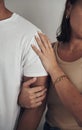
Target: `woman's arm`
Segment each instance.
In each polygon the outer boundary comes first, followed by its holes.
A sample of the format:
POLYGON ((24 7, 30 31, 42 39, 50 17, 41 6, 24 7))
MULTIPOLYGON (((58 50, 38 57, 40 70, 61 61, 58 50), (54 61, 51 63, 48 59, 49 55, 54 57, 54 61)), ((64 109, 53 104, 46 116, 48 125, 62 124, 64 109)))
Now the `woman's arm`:
POLYGON ((62 102, 68 110, 72 113, 76 120, 79 125, 82 126, 82 96, 75 86, 65 74, 59 67, 59 66, 56 68, 50 73, 53 84, 62 102))
POLYGON ((38 50, 33 44, 32 46, 33 50, 38 54, 46 70, 49 74, 51 77, 54 87, 56 90, 62 102, 71 113, 72 113, 79 125, 82 125, 82 96, 75 86, 74 85, 68 78, 63 71, 59 66, 57 63, 56 59, 55 54, 49 40, 48 39, 44 34, 40 33, 39 32, 40 39, 36 37, 37 38, 35 38, 37 42, 40 47, 41 50, 38 50))

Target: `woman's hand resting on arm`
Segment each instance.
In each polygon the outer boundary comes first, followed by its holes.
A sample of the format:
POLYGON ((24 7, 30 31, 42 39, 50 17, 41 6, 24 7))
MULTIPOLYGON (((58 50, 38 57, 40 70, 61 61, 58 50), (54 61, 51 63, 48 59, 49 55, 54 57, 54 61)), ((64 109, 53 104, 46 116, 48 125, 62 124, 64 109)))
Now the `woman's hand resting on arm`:
POLYGON ((51 44, 49 40, 45 34, 39 33, 38 32, 39 36, 40 37, 35 37, 36 40, 40 48, 40 50, 35 47, 37 46, 32 45, 32 47, 33 49, 40 58, 43 64, 43 65, 48 73, 50 74, 53 70, 55 67, 56 69, 57 64, 55 54, 51 44))

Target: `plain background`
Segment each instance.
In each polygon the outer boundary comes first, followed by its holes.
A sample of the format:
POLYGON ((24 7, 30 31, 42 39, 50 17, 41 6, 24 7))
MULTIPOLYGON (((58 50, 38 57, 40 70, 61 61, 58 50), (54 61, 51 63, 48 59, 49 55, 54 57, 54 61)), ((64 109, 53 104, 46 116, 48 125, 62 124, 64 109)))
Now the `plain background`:
POLYGON ((55 41, 56 39, 56 31, 60 24, 62 15, 63 13, 64 4, 66 0, 5 0, 7 7, 13 11, 18 13, 23 16, 37 26, 45 33, 46 33, 51 40, 51 41, 55 41))
MULTIPOLYGON (((65 5, 65 1, 67 0, 5 0, 6 4, 7 7, 12 11, 17 13, 21 15, 27 19, 38 27, 46 34, 47 34, 47 35, 51 41, 52 42, 56 41, 56 31, 59 26, 60 25, 63 12, 64 7, 65 5)), ((44 120, 44 116, 43 116, 42 120, 38 129, 38 130, 42 130, 42 128, 44 120)))

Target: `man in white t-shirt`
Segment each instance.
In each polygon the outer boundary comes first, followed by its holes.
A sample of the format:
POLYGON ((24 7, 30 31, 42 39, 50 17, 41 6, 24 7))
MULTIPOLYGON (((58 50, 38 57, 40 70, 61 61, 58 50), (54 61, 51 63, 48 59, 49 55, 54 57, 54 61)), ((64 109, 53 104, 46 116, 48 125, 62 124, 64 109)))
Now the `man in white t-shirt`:
POLYGON ((18 117, 20 108, 17 104, 18 100, 18 94, 19 96, 19 103, 21 106, 27 108, 24 112, 23 116, 21 119, 23 120, 25 112, 26 113, 28 113, 27 122, 26 121, 28 129, 29 130, 35 130, 39 122, 39 118, 41 117, 43 108, 44 108, 44 104, 42 102, 45 96, 45 91, 47 90, 43 87, 46 82, 47 73, 46 72, 43 67, 39 58, 31 48, 31 43, 36 44, 34 36, 37 35, 37 31, 39 31, 39 29, 33 25, 31 23, 15 13, 13 13, 7 9, 6 8, 4 4, 4 0, 0 0, 0 130, 14 130, 18 117), (20 87, 22 82, 27 81, 22 87, 21 92, 20 92, 20 87), (33 77, 39 77, 36 79, 32 79, 28 82, 27 80, 33 77), (30 88, 31 83, 33 87, 34 86, 41 86, 37 88, 30 88), (35 97, 39 97, 38 99, 35 97))

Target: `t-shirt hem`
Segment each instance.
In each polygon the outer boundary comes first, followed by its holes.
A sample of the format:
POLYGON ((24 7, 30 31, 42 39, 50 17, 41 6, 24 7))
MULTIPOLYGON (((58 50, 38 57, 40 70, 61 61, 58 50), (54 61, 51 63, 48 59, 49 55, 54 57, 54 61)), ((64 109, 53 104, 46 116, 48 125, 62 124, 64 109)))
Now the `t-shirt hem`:
POLYGON ((31 77, 37 77, 48 76, 48 74, 46 72, 44 75, 43 73, 31 74, 33 73, 29 74, 30 73, 26 74, 24 72, 24 76, 31 77))

